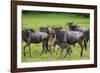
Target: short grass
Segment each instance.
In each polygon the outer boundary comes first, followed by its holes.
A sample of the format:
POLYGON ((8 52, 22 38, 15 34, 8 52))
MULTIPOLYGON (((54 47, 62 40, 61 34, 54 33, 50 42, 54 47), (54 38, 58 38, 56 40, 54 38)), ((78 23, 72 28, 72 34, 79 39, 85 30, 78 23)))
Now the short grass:
MULTIPOLYGON (((72 21, 83 27, 88 28, 89 28, 90 21, 89 17, 87 17, 75 14, 63 13, 52 13, 48 12, 50 13, 46 12, 47 13, 41 12, 38 13, 34 12, 29 12, 22 15, 22 28, 25 29, 30 28, 36 30, 34 31, 39 31, 39 27, 42 26, 53 27, 57 26, 61 26, 65 29, 68 29, 68 25, 65 23, 72 21)), ((33 56, 29 57, 29 50, 30 49, 26 48, 26 57, 23 56, 23 48, 22 49, 22 61, 24 62, 28 62, 43 61, 49 61, 64 60, 76 60, 89 59, 90 55, 90 46, 88 43, 88 49, 86 50, 84 50, 83 57, 80 57, 80 47, 77 43, 75 47, 71 46, 73 51, 72 55, 70 56, 65 57, 67 58, 63 58, 65 54, 65 50, 64 52, 61 56, 58 52, 58 54, 56 54, 57 49, 54 53, 50 54, 51 53, 44 53, 41 57, 40 54, 42 50, 42 46, 41 43, 39 44, 31 44, 32 55, 33 56)), ((24 41, 23 43, 23 46, 25 45, 24 41)), ((58 47, 57 45, 56 48, 58 47)))

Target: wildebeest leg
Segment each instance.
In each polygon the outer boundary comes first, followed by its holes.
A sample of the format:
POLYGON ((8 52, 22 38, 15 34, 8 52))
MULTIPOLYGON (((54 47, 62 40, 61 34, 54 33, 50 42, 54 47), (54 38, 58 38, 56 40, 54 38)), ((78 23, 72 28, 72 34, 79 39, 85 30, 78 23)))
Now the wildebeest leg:
POLYGON ((27 46, 26 44, 24 47, 24 56, 26 56, 25 49, 27 46))
POLYGON ((48 52, 50 52, 52 55, 51 47, 51 45, 49 50, 47 45, 46 47, 48 52))
POLYGON ((50 44, 47 48, 46 46, 48 53, 49 51, 52 55, 52 49, 50 44))
POLYGON ((78 43, 80 45, 81 49, 80 57, 81 56, 83 55, 83 50, 82 39, 80 39, 78 43))
POLYGON ((71 48, 71 53, 73 53, 72 49, 71 48))
POLYGON ((43 41, 42 43, 42 52, 39 54, 42 55, 43 54, 45 47, 45 45, 43 41))
POLYGON ((71 55, 72 51, 71 46, 68 45, 67 49, 66 47, 66 53, 64 57, 64 58, 68 55, 72 56, 71 55))
POLYGON ((55 52, 55 50, 56 44, 54 42, 53 48, 53 52, 55 52))
POLYGON ((31 58, 31 51, 30 44, 28 45, 29 49, 30 56, 31 58))
POLYGON ((62 55, 62 54, 64 50, 65 49, 61 48, 60 55, 62 55))
POLYGON ((26 43, 26 45, 24 47, 24 56, 26 56, 25 49, 29 44, 30 43, 26 43))
POLYGON ((80 56, 83 56, 83 46, 81 44, 81 49, 82 47, 80 56))
POLYGON ((51 45, 48 45, 49 50, 53 50, 51 48, 51 45))
POLYGON ((56 55, 57 55, 61 48, 57 48, 56 55))
POLYGON ((52 55, 51 49, 51 45, 49 45, 48 46, 48 41, 46 39, 45 44, 45 46, 48 53, 49 51, 52 55), (49 48, 47 47, 49 46, 49 48))
POLYGON ((43 48, 41 53, 39 54, 42 55, 44 51, 44 48, 43 48))
POLYGON ((72 48, 71 50, 71 46, 69 50, 69 53, 70 57, 72 52, 73 54, 72 48))

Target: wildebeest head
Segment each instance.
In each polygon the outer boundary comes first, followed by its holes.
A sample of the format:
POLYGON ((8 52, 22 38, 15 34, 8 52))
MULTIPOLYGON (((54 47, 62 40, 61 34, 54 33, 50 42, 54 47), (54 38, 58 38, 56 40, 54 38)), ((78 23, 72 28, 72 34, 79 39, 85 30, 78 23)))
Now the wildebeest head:
POLYGON ((70 22, 66 25, 68 25, 70 30, 74 28, 72 28, 73 23, 71 22, 70 22))
POLYGON ((48 28, 46 27, 40 27, 40 32, 43 32, 48 33, 48 28))
POLYGON ((52 28, 44 27, 40 27, 40 32, 46 32, 50 37, 54 37, 55 36, 55 32, 52 28))
POLYGON ((73 31, 77 31, 77 28, 81 27, 72 22, 69 22, 68 25, 70 30, 73 31))
POLYGON ((64 33, 65 31, 61 28, 57 27, 59 28, 54 28, 56 36, 57 41, 63 41, 64 37, 64 33))

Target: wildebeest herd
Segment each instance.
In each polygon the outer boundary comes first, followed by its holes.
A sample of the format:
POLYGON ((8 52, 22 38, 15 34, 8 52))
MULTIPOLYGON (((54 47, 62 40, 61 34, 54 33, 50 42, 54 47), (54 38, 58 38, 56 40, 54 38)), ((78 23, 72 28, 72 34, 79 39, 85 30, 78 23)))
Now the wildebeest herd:
MULTIPOLYGON (((83 48, 87 49, 87 44, 89 40, 89 36, 90 38, 89 33, 90 35, 89 31, 90 33, 89 29, 84 28, 80 26, 79 25, 72 22, 67 23, 68 27, 69 25, 69 29, 70 30, 66 30, 61 27, 51 27, 53 28, 45 27, 40 27, 39 30, 41 31, 35 32, 36 31, 32 29, 28 29, 22 30, 22 38, 24 42, 25 40, 26 45, 24 47, 24 56, 26 56, 25 49, 27 47, 29 47, 29 52, 31 57, 31 51, 30 44, 35 43, 35 44, 42 43, 42 50, 40 54, 41 56, 43 53, 47 53, 48 52, 52 54, 52 53, 56 51, 58 53, 58 51, 59 49, 61 55, 65 49, 66 53, 64 56, 64 59, 68 54, 70 57, 72 52, 73 54, 73 49, 71 47, 72 44, 75 48, 75 44, 78 43, 80 47, 81 51, 80 52, 80 56, 83 56, 83 48), (58 50, 54 50, 56 49, 55 48, 56 45, 60 47, 58 49, 58 50)), ((65 28, 67 29, 67 27, 65 28)))

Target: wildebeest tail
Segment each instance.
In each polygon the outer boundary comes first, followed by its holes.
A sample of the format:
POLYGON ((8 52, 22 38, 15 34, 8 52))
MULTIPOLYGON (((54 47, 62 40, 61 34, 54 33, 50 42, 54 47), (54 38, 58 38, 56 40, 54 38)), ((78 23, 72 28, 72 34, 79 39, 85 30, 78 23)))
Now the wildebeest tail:
POLYGON ((87 45, 86 40, 84 35, 84 44, 86 51, 87 49, 87 45))
POLYGON ((90 30, 88 28, 87 32, 87 36, 88 34, 87 39, 86 41, 90 40, 89 36, 90 38, 90 30))

